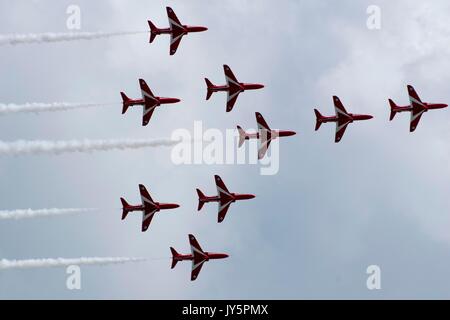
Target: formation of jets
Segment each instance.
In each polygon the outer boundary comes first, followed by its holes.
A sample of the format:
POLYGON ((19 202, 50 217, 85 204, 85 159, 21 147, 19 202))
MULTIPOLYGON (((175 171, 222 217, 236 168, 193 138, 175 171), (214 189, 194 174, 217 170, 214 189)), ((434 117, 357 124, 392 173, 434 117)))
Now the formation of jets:
MULTIPOLYGON (((274 130, 270 128, 260 112, 256 112, 257 132, 247 132, 238 125, 237 129, 239 134, 238 148, 242 146, 246 140, 257 139, 259 144, 258 149, 258 159, 263 159, 272 141, 280 137, 286 137, 295 135, 296 131, 284 130, 274 130)), ((227 92, 226 112, 232 112, 240 93, 244 91, 262 89, 264 85, 256 83, 245 83, 239 82, 228 65, 223 65, 226 81, 226 85, 214 85, 209 79, 205 78, 207 89, 206 100, 209 100, 214 92, 227 92)), ((154 201, 145 187, 142 183, 139 187, 141 199, 141 205, 129 205, 124 198, 120 198, 122 205, 122 220, 124 220, 130 212, 142 211, 142 223, 141 228, 142 232, 147 231, 155 214, 163 210, 179 208, 179 204, 171 203, 160 203, 154 201)), ((335 112, 335 116, 323 116, 318 110, 314 109, 316 117, 315 131, 317 131, 323 123, 336 122, 335 143, 340 143, 349 124, 354 122, 373 119, 373 115, 363 114, 355 114, 348 112, 338 97, 333 95, 333 101, 335 112)), ((200 189, 196 189, 198 197, 198 212, 202 209, 205 203, 218 202, 218 223, 223 222, 231 204, 237 201, 256 198, 251 194, 242 194, 230 192, 221 177, 214 175, 217 192, 217 196, 206 196, 200 189)), ((151 120, 154 110, 161 105, 178 103, 182 100, 175 98, 167 98, 155 96, 143 79, 139 79, 142 98, 134 100, 127 97, 125 93, 121 92, 121 96, 123 101, 122 114, 126 113, 129 107, 137 105, 143 106, 142 126, 146 126, 151 120)), ((190 33, 207 31, 207 27, 183 25, 170 7, 166 7, 169 20, 169 28, 162 29, 155 26, 152 22, 148 21, 150 28, 150 44, 154 41, 157 35, 166 34, 171 35, 170 48, 170 56, 175 54, 183 37, 190 33)), ((192 261, 191 281, 196 280, 204 263, 210 260, 227 258, 228 254, 220 253, 214 253, 203 251, 193 234, 189 234, 189 240, 191 248, 191 254, 180 254, 171 246, 172 262, 171 268, 175 267, 178 262, 187 260, 192 261)), ((410 123, 410 133, 415 130, 423 113, 429 110, 446 108, 448 104, 438 103, 427 103, 422 101, 412 86, 407 85, 410 104, 406 106, 398 106, 389 98, 391 121, 397 113, 410 112, 411 116, 410 123)))
MULTIPOLYGON (((177 204, 173 203, 161 203, 154 201, 144 185, 140 184, 139 189, 141 200, 141 205, 130 205, 124 198, 120 198, 122 205, 122 220, 126 219, 127 215, 131 212, 138 211, 142 211, 142 218, 141 231, 145 233, 148 229, 155 214, 161 210, 174 209, 181 207, 177 204)), ((188 260, 192 260, 192 266, 191 281, 196 280, 204 262, 215 259, 220 259, 227 258, 228 254, 218 253, 212 253, 203 251, 194 236, 190 234, 189 239, 192 253, 184 255, 178 253, 172 246, 170 249, 172 253, 172 269, 179 261, 188 260)), ((199 198, 199 204, 198 209, 199 211, 206 202, 218 202, 219 206, 218 221, 219 223, 223 221, 230 205, 234 202, 240 200, 245 200, 254 198, 255 196, 251 194, 239 194, 229 192, 219 175, 215 175, 216 186, 218 192, 218 196, 206 197, 198 188, 197 191, 199 198)))

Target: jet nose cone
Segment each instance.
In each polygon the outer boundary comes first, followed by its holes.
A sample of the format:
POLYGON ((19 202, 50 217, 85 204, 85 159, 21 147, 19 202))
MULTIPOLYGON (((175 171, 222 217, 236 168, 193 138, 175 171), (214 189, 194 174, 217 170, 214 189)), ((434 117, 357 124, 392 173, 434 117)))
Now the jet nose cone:
POLYGON ((175 103, 177 103, 181 102, 181 99, 177 98, 174 99, 175 103))
POLYGON ((368 115, 367 119, 368 117, 368 120, 375 118, 371 115, 368 115))
POLYGON ((175 208, 179 208, 181 206, 177 204, 174 204, 173 207, 175 208))
POLYGON ((249 195, 249 199, 252 199, 256 197, 255 195, 251 194, 249 195))
POLYGON ((265 87, 263 84, 259 84, 258 86, 257 84, 258 89, 261 89, 265 87))
POLYGON ((289 135, 291 136, 296 135, 296 132, 294 131, 289 131, 289 135))
POLYGON ((206 31, 209 29, 207 27, 203 27, 202 26, 201 31, 206 31))

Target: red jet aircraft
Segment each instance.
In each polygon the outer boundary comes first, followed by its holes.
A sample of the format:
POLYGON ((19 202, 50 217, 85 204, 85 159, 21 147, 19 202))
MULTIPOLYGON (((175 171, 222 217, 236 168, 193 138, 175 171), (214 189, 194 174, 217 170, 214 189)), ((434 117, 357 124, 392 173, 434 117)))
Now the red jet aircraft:
POLYGON ((440 103, 430 103, 422 102, 415 90, 410 84, 407 87, 409 95, 410 105, 408 106, 397 106, 390 98, 389 101, 391 109, 390 116, 390 122, 395 117, 396 113, 400 112, 404 112, 406 111, 411 112, 410 127, 410 132, 413 132, 416 128, 420 120, 423 113, 433 109, 440 109, 445 108, 449 105, 440 103))
POLYGON ((248 133, 243 130, 239 125, 237 127, 239 134, 239 147, 241 147, 246 140, 253 139, 259 139, 260 144, 258 152, 258 159, 262 159, 267 151, 272 140, 281 137, 292 136, 296 134, 296 131, 274 130, 270 129, 263 117, 259 112, 255 112, 258 129, 258 133, 248 133))
POLYGON ((178 208, 179 206, 178 204, 166 203, 160 203, 153 201, 150 195, 146 189, 144 185, 140 184, 139 189, 141 197, 142 205, 138 205, 134 206, 128 204, 124 198, 120 198, 123 207, 122 220, 126 218, 129 212, 138 211, 142 211, 143 215, 142 224, 142 232, 145 232, 148 228, 153 218, 155 213, 161 210, 172 209, 178 208))
POLYGON ((254 90, 264 88, 264 85, 260 84, 244 83, 239 82, 231 70, 228 65, 223 65, 227 84, 222 86, 217 86, 213 85, 211 81, 206 78, 205 79, 207 86, 207 93, 206 100, 209 100, 213 92, 225 91, 228 93, 227 100, 226 112, 230 112, 233 108, 240 93, 249 90, 254 90))
POLYGON ((139 105, 143 105, 143 116, 142 125, 146 126, 149 122, 155 109, 162 104, 171 104, 180 102, 181 100, 177 98, 167 98, 154 96, 154 95, 146 83, 143 79, 139 79, 140 86, 142 95, 142 99, 138 99, 134 100, 128 98, 124 92, 121 92, 123 103, 122 115, 123 113, 124 115, 130 106, 139 105))
POLYGON ((227 213, 229 206, 234 202, 240 200, 246 200, 255 198, 255 196, 251 194, 238 194, 229 192, 222 180, 218 175, 215 175, 215 179, 218 195, 216 196, 206 196, 198 189, 196 189, 199 198, 198 211, 200 211, 204 204, 208 202, 218 202, 218 222, 221 223, 224 219, 227 213))
POLYGON ((189 233, 189 240, 191 248, 191 254, 185 254, 187 255, 179 254, 173 247, 169 247, 173 255, 171 268, 173 269, 176 266, 177 262, 187 260, 192 260, 191 282, 192 281, 196 280, 200 272, 203 265, 206 261, 217 259, 221 259, 229 257, 227 254, 219 253, 212 253, 203 251, 199 244, 193 235, 189 233))
POLYGON ((320 127, 322 123, 331 122, 336 122, 336 128, 335 141, 336 143, 340 141, 344 134, 348 124, 354 121, 368 120, 374 117, 370 115, 352 114, 347 112, 344 107, 340 100, 337 96, 333 96, 333 100, 335 108, 336 115, 328 117, 322 116, 318 110, 314 109, 316 116, 316 123, 315 130, 317 131, 320 127))
POLYGON ((170 51, 170 56, 175 54, 183 36, 187 35, 188 33, 201 32, 208 30, 206 27, 198 26, 190 26, 184 25, 180 22, 175 13, 170 7, 166 7, 170 27, 161 29, 156 27, 151 21, 147 21, 150 27, 150 38, 149 42, 152 43, 157 35, 166 34, 171 34, 170 51))

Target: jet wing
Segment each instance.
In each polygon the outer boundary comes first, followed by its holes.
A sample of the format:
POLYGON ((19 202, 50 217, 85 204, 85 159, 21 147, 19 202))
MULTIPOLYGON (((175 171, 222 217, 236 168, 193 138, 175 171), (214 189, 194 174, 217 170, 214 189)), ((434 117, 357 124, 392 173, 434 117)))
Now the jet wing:
POLYGON ((231 194, 228 190, 223 181, 218 175, 215 175, 215 180, 218 194, 219 198, 218 207, 218 221, 219 223, 223 221, 225 217, 229 207, 232 202, 233 198, 231 194))
POLYGON ((196 280, 200 272, 203 265, 206 260, 205 259, 197 261, 194 259, 192 262, 191 280, 192 281, 196 280))
POLYGON ((144 106, 143 112, 142 125, 145 126, 149 123, 154 111, 156 107, 157 106, 148 107, 146 103, 144 106))
POLYGON ((411 112, 410 127, 410 132, 413 132, 416 128, 420 120, 422 115, 425 111, 426 109, 423 102, 421 100, 414 88, 410 85, 407 86, 410 102, 411 108, 412 108, 411 112))
POLYGON ((259 140, 258 155, 258 159, 262 159, 266 153, 270 145, 271 140, 273 139, 271 130, 261 114, 258 112, 255 113, 258 127, 259 140))
POLYGON ((350 122, 350 120, 346 119, 338 119, 338 120, 336 123, 336 128, 335 141, 336 143, 340 141, 342 138, 348 125, 350 122))
POLYGON ((241 85, 233 73, 228 65, 224 65, 224 71, 227 84, 229 88, 228 92, 227 101, 227 107, 226 111, 229 112, 232 110, 236 102, 239 95, 242 91, 242 89, 241 85))
POLYGON ((148 192, 144 185, 140 184, 139 187, 141 197, 142 205, 145 207, 153 208, 155 207, 155 203, 148 192))
POLYGON ((420 120, 422 115, 425 111, 425 109, 421 108, 414 108, 414 106, 411 112, 410 127, 410 132, 413 132, 416 128, 420 120))
POLYGON ((336 117, 341 118, 350 118, 350 116, 343 105, 339 98, 337 96, 333 96, 333 100, 335 108, 336 117))
POLYGON ((233 90, 230 88, 228 92, 226 110, 226 112, 231 112, 236 102, 238 97, 241 92, 241 90, 233 90))
POLYGON ((169 7, 167 7, 167 13, 169 21, 170 28, 172 32, 171 33, 170 54, 170 55, 174 55, 176 52, 183 36, 185 32, 184 28, 185 29, 177 17, 174 11, 169 7))
POLYGON ((148 124, 156 107, 158 106, 159 102, 159 100, 155 97, 150 89, 146 83, 143 79, 139 80, 143 101, 144 99, 143 114, 143 118, 142 125, 145 126, 148 124))
POLYGON ((218 223, 221 223, 224 219, 233 200, 225 198, 223 199, 221 198, 218 203, 218 223))
POLYGON ((191 248, 192 256, 193 256, 192 265, 191 280, 194 281, 198 276, 200 272, 204 262, 206 261, 206 255, 205 253, 200 246, 195 237, 191 234, 189 236, 189 240, 191 248))
POLYGON ((218 195, 220 198, 225 197, 231 197, 231 193, 228 190, 220 176, 216 175, 215 176, 216 187, 217 189, 218 195))
POLYGON ((142 228, 142 232, 145 232, 148 228, 153 218, 156 211, 155 209, 149 209, 145 208, 143 212, 142 228))
POLYGON ((183 32, 177 32, 173 31, 171 35, 170 51, 170 55, 174 55, 176 52, 178 48, 184 34, 183 32))
POLYGON ((180 21, 171 7, 166 7, 166 9, 170 26, 171 30, 179 29, 184 30, 184 28, 180 21))

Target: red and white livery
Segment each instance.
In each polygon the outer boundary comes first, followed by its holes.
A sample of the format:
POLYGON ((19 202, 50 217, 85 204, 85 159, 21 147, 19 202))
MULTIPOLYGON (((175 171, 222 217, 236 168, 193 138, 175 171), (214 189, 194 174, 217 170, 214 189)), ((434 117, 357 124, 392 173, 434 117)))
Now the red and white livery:
POLYGON ((130 106, 139 105, 143 105, 143 112, 142 125, 145 126, 149 123, 155 109, 163 104, 171 104, 180 102, 181 100, 177 98, 172 98, 158 97, 154 95, 150 89, 147 84, 143 79, 139 79, 139 83, 142 95, 142 99, 133 100, 127 97, 125 93, 121 92, 122 99, 123 103, 122 114, 125 114, 130 106))
POLYGON ((203 251, 196 239, 192 234, 188 235, 191 248, 191 254, 179 254, 172 246, 170 248, 172 255, 172 263, 171 267, 172 269, 176 266, 177 262, 187 260, 192 260, 191 282, 197 279, 200 272, 204 263, 210 260, 228 258, 229 256, 223 253, 215 253, 203 251))
POLYGON ((178 208, 179 206, 178 204, 170 203, 163 203, 155 202, 151 197, 144 185, 140 184, 139 188, 141 199, 142 204, 133 206, 128 204, 124 198, 120 198, 122 205, 122 221, 127 217, 128 213, 135 211, 142 211, 142 232, 146 232, 155 214, 161 210, 172 209, 178 208))
POLYGON ((411 85, 408 85, 407 88, 409 96, 410 104, 409 106, 398 106, 392 101, 394 100, 389 99, 390 108, 391 108, 390 116, 389 120, 392 121, 396 114, 402 112, 411 112, 410 125, 410 132, 415 131, 423 113, 433 109, 440 109, 445 108, 449 105, 441 103, 430 103, 422 102, 415 90, 411 85))
POLYGON ((200 211, 205 203, 212 202, 218 202, 218 222, 221 223, 224 219, 226 215, 230 205, 235 202, 241 200, 246 200, 255 198, 255 195, 249 194, 239 194, 230 192, 225 185, 222 179, 217 175, 215 175, 215 181, 217 189, 218 195, 216 196, 206 196, 198 189, 196 189, 198 196, 199 200, 198 207, 198 211, 200 211))
POLYGON ((149 42, 152 43, 157 35, 166 34, 170 34, 171 38, 170 43, 170 56, 175 54, 182 39, 186 35, 190 33, 201 32, 208 30, 206 27, 198 26, 193 26, 183 25, 177 17, 174 11, 170 7, 166 7, 169 23, 169 28, 157 28, 149 19, 148 22, 150 29, 150 38, 149 42))
POLYGON ((222 86, 217 86, 212 83, 209 79, 205 78, 205 81, 207 85, 207 91, 206 100, 208 100, 214 92, 224 91, 227 92, 227 99, 226 112, 230 112, 233 108, 238 98, 239 94, 247 90, 252 90, 261 89, 265 86, 261 84, 249 83, 243 83, 239 82, 233 73, 228 65, 223 66, 227 84, 222 86))
POLYGON ((272 130, 268 125, 261 114, 257 111, 255 114, 258 127, 258 132, 254 133, 250 133, 246 132, 238 125, 237 127, 239 134, 239 147, 241 147, 246 140, 254 139, 258 139, 259 144, 258 151, 258 159, 262 159, 265 155, 270 145, 271 141, 280 137, 294 136, 297 133, 295 131, 277 130, 272 130))
POLYGON ((325 117, 327 116, 322 116, 320 112, 316 108, 314 110, 316 117, 316 123, 315 130, 317 131, 320 127, 322 123, 332 122, 336 122, 335 142, 338 143, 342 138, 348 125, 349 124, 355 121, 368 120, 374 117, 370 115, 358 114, 354 114, 347 112, 340 100, 337 96, 333 96, 333 101, 335 109, 335 116, 325 117))

